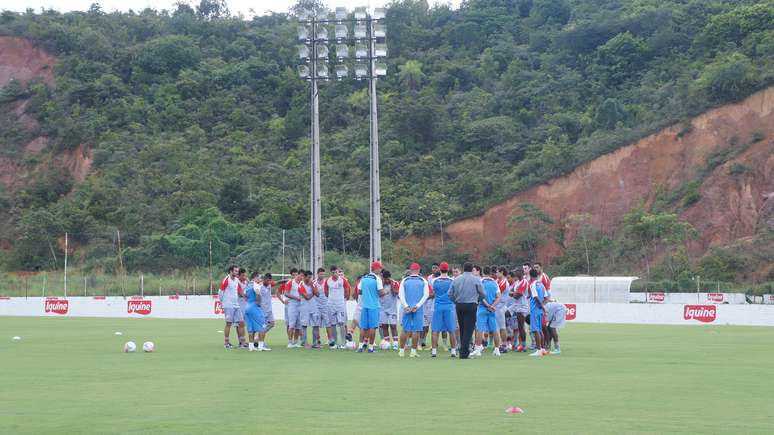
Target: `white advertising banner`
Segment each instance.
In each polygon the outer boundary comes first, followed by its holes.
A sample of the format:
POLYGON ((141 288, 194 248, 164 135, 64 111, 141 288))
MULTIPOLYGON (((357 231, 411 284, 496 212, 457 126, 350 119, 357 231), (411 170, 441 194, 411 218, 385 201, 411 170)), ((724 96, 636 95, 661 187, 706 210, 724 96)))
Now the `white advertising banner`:
POLYGON ((629 293, 629 302, 638 303, 673 304, 735 304, 747 304, 745 295, 741 293, 679 293, 657 292, 649 292, 647 293, 629 293))
MULTIPOLYGON (((72 317, 189 318, 222 318, 222 309, 218 300, 209 296, 175 296, 165 297, 154 296, 142 298, 105 297, 101 298, 75 297, 65 298, 0 298, 0 316, 68 316, 72 317)), ((700 325, 704 324, 727 325, 751 325, 774 326, 774 305, 759 305, 692 303, 687 304, 663 303, 644 304, 640 303, 566 303, 567 311, 566 320, 573 322, 597 323, 665 324, 700 325)), ((284 306, 275 298, 273 305, 275 319, 284 319, 284 306)), ((347 308, 350 319, 355 309, 355 302, 349 300, 347 308)))

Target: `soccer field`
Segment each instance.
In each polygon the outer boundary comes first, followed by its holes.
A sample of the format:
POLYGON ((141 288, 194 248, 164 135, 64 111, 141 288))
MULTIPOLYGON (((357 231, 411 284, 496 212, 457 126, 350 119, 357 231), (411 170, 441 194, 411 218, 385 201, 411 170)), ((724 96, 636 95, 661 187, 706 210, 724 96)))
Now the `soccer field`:
POLYGON ((512 352, 496 359, 488 351, 483 359, 460 361, 444 355, 434 360, 424 351, 419 359, 399 358, 396 352, 382 351, 375 354, 359 354, 349 351, 285 349, 284 330, 274 329, 270 335, 273 351, 262 353, 222 349, 221 320, 38 318, 0 318, 0 431, 4 433, 387 433, 654 433, 771 433, 774 426, 773 328, 712 326, 691 327, 571 324, 562 331, 562 355, 538 359, 512 352), (125 354, 120 350, 126 340, 156 342, 156 353, 125 354), (525 414, 507 414, 503 411, 512 405, 524 408, 525 414))

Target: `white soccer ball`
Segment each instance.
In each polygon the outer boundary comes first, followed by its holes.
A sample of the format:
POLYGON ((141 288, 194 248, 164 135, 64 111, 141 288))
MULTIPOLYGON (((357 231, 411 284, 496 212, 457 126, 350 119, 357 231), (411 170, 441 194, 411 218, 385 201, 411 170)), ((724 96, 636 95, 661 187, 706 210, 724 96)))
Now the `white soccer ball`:
POLYGON ((143 343, 143 351, 146 352, 153 352, 155 348, 155 346, 153 342, 147 341, 143 343))
POLYGON ((136 351, 136 344, 132 341, 128 341, 130 342, 126 342, 124 346, 124 352, 131 353, 136 351))
POLYGON ((352 350, 356 347, 355 346, 354 342, 350 341, 347 341, 345 345, 346 349, 351 350, 352 350))
POLYGON ((383 339, 380 344, 381 351, 382 350, 389 350, 391 346, 389 341, 383 339))

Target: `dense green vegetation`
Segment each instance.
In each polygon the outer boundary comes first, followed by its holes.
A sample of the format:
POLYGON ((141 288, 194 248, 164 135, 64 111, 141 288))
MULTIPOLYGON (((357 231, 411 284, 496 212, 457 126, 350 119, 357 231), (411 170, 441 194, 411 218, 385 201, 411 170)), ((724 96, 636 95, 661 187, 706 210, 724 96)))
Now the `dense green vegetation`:
MULTIPOLYGON (((180 5, 174 10, 106 14, 96 5, 86 12, 3 12, 0 16, 0 34, 24 36, 59 56, 56 91, 36 82, 25 87, 12 83, 0 92, 0 105, 29 97, 28 110, 42 123, 37 133, 52 137, 51 153, 87 144, 94 148, 94 172, 77 186, 66 172, 52 168, 21 193, 0 192, 3 218, 11 222, 0 235, 15 246, 5 265, 9 269, 61 268, 61 235, 66 231, 81 254, 77 261, 108 270, 116 265, 116 230, 120 230, 127 268, 150 270, 207 266, 210 242, 216 265, 234 258, 263 267, 276 262, 284 228, 291 254, 300 259, 307 244, 308 202, 308 85, 295 75, 295 23, 284 13, 246 20, 228 15, 221 2, 204 0, 197 6, 180 5)), ((389 77, 379 83, 385 237, 392 240, 411 232, 429 232, 455 217, 478 213, 486 206, 532 184, 557 175, 600 154, 709 107, 746 96, 774 80, 774 1, 698 0, 469 0, 458 10, 409 0, 392 2, 388 10, 389 77)), ((361 255, 368 253, 368 97, 364 82, 325 83, 321 88, 323 213, 326 249, 361 255)), ((15 155, 31 135, 12 122, 1 122, 2 155, 15 155)))

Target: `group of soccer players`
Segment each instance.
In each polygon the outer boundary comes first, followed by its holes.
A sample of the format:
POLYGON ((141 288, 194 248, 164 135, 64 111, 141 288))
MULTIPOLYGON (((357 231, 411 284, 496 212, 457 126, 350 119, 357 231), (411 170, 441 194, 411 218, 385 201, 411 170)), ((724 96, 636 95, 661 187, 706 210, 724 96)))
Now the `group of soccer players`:
MULTIPOLYGON (((462 273, 456 268, 451 269, 446 262, 432 265, 432 272, 425 277, 420 274, 421 267, 416 263, 411 264, 398 281, 378 262, 373 262, 368 273, 357 278, 355 286, 351 286, 343 271, 332 265, 329 272, 320 267, 315 273, 293 268, 287 281, 276 284, 271 274, 252 273, 249 278, 245 270, 232 265, 221 284, 219 295, 225 316, 224 347, 233 348, 229 338, 231 326, 236 326, 240 347, 255 351, 271 351, 265 343, 266 335, 275 325, 272 309, 272 289, 276 287, 275 295, 284 306, 288 348, 318 349, 322 347, 321 330, 325 331, 329 349, 355 349, 359 352, 375 353, 377 331, 381 337, 380 349, 394 349, 402 358, 411 342, 410 357, 418 357, 417 349, 427 349, 427 335, 431 336, 431 357, 437 357, 439 340, 452 357, 456 357, 461 341, 459 324, 450 292, 453 282, 462 273), (347 300, 357 300, 354 316, 348 324, 347 300), (360 330, 358 346, 353 342, 356 330, 360 330), (311 340, 308 335, 310 326, 312 330, 311 340), (399 322, 403 331, 397 331, 399 322)), ((566 306, 551 300, 551 282, 539 263, 525 264, 511 271, 507 267, 466 265, 464 269, 479 279, 483 289, 476 314, 474 343, 471 347, 470 357, 480 357, 487 346, 493 345, 493 355, 498 356, 509 351, 530 352, 533 357, 560 353, 558 329, 564 326, 566 306)))

